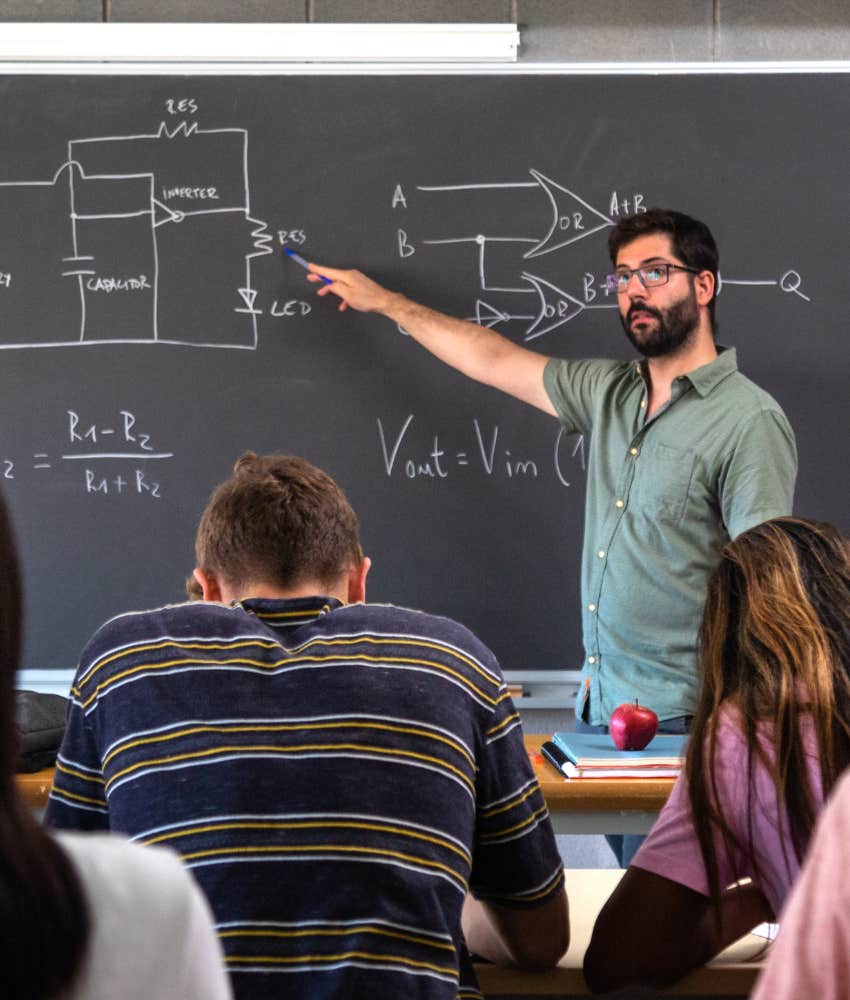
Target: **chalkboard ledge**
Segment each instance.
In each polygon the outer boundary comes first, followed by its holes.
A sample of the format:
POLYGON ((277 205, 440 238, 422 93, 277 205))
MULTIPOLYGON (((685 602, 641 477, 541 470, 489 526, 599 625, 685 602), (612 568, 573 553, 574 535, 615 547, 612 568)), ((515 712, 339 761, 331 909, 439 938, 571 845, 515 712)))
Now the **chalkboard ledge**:
MULTIPOLYGON (((550 708, 555 709, 572 707, 578 687, 580 675, 579 671, 551 670, 506 671, 505 679, 508 684, 520 687, 523 692, 514 699, 520 709, 550 708)), ((20 670, 16 686, 20 689, 67 696, 74 676, 74 669, 31 669, 20 670)))
POLYGON ((62 695, 68 697, 75 672, 75 669, 63 669, 25 669, 20 671, 17 676, 17 689, 62 695))
POLYGON ((573 707, 580 680, 580 671, 540 669, 521 671, 506 671, 504 676, 508 685, 521 688, 521 694, 512 692, 517 708, 521 711, 528 709, 557 709, 573 707))

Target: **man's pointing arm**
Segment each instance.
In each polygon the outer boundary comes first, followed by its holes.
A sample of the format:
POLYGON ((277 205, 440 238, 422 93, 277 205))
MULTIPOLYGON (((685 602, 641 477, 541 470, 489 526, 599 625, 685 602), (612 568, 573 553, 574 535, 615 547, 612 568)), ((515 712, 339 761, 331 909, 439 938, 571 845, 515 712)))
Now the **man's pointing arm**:
POLYGON ((320 297, 331 293, 340 299, 339 311, 349 308, 364 312, 375 312, 392 320, 437 358, 471 378, 499 389, 554 416, 555 410, 544 388, 543 373, 548 357, 518 345, 497 333, 470 321, 454 318, 411 301, 401 294, 388 290, 357 270, 341 270, 310 263, 308 280, 321 285, 316 291, 320 297), (322 283, 322 276, 331 280, 331 284, 322 283))

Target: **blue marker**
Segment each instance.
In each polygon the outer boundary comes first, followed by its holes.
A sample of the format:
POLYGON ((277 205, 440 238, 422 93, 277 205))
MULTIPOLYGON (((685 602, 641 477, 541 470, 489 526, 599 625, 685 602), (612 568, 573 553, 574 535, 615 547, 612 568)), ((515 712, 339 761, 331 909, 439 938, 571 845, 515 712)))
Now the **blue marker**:
MULTIPOLYGON (((309 270, 308 262, 301 256, 288 247, 284 247, 283 250, 288 256, 301 266, 307 270, 309 270)), ((317 275, 321 280, 323 282, 329 285, 333 283, 332 280, 322 275, 317 275)))

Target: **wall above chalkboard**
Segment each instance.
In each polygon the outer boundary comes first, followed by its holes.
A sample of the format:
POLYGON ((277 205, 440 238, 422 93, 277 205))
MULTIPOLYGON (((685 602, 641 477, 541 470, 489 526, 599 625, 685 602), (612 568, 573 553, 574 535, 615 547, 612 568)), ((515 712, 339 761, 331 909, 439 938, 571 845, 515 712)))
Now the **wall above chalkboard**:
POLYGON ((578 588, 586 445, 545 416, 447 370, 384 319, 336 311, 334 302, 318 299, 283 247, 332 265, 360 267, 391 287, 555 356, 630 356, 605 282, 607 230, 618 215, 660 203, 706 219, 721 245, 720 341, 737 346, 742 370, 779 399, 795 429, 801 458, 796 511, 847 526, 847 279, 844 273, 850 105, 846 74, 478 75, 388 76, 0 75, 0 117, 6 153, 0 159, 0 470, 22 545, 28 598, 26 667, 69 668, 94 627, 114 613, 181 599, 198 514, 211 490, 244 449, 304 454, 338 478, 361 516, 364 546, 375 561, 369 596, 459 617, 492 646, 507 670, 576 668, 581 662, 578 588))

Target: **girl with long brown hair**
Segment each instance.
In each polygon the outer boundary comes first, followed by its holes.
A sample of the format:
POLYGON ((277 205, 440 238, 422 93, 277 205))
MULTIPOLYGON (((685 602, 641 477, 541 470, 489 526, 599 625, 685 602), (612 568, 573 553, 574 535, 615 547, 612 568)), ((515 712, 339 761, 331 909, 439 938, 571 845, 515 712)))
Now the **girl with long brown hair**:
POLYGON ((16 743, 13 691, 21 643, 21 588, 16 549, 4 501, 0 496, 0 971, 3 997, 44 1000, 227 1000, 231 993, 207 903, 177 857, 167 851, 141 847, 107 835, 48 835, 18 795, 14 774, 16 743))
POLYGON ((593 990, 609 990, 632 984, 665 986, 704 962, 756 924, 778 914, 799 871, 819 812, 843 769, 850 764, 850 541, 830 525, 781 517, 758 525, 726 544, 709 585, 701 632, 702 689, 691 729, 685 769, 653 829, 598 918, 585 959, 585 976, 593 990))

